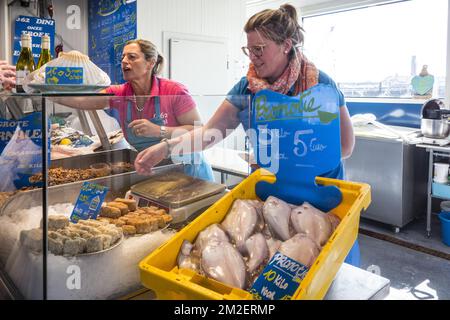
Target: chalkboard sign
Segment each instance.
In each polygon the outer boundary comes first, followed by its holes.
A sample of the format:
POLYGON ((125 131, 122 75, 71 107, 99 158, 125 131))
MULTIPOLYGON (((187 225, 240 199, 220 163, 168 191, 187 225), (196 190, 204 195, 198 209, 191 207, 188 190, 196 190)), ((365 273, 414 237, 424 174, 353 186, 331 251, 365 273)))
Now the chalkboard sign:
POLYGON ((22 33, 27 33, 31 35, 32 41, 32 52, 35 59, 35 63, 37 64, 40 55, 41 49, 41 37, 44 35, 48 35, 50 38, 50 51, 53 57, 54 56, 53 47, 54 47, 55 25, 55 21, 51 19, 40 18, 27 16, 18 16, 15 21, 14 42, 13 60, 13 64, 16 64, 20 54, 21 46, 20 42, 22 33))
POLYGON ((137 5, 136 1, 124 0, 89 0, 88 6, 89 10, 89 57, 94 63, 108 74, 113 84, 124 83, 121 68, 121 57, 124 45, 128 40, 135 39, 137 34, 136 21, 136 13, 137 5))
POLYGON ((254 135, 250 130, 250 138, 255 149, 255 157, 259 166, 275 174, 277 179, 275 185, 264 182, 257 183, 256 193, 263 201, 270 195, 275 196, 295 205, 299 205, 306 201, 322 211, 329 211, 338 205, 342 199, 341 193, 337 187, 333 186, 322 187, 315 184, 315 177, 337 169, 341 161, 339 105, 336 89, 329 85, 319 84, 302 93, 298 96, 291 97, 268 90, 262 90, 255 95, 252 109, 251 126, 254 130, 254 135))

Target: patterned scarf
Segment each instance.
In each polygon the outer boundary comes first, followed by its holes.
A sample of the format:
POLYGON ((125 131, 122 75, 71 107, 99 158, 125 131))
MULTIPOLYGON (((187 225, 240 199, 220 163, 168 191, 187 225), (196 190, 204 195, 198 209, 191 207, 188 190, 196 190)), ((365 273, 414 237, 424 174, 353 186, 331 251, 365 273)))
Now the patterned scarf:
POLYGON ((250 62, 247 78, 249 82, 248 88, 253 94, 264 89, 268 89, 286 95, 295 83, 295 89, 294 96, 318 84, 318 76, 319 72, 315 65, 311 62, 297 49, 297 55, 298 59, 294 56, 290 61, 287 67, 279 78, 272 84, 268 83, 267 80, 258 77, 254 65, 250 62))

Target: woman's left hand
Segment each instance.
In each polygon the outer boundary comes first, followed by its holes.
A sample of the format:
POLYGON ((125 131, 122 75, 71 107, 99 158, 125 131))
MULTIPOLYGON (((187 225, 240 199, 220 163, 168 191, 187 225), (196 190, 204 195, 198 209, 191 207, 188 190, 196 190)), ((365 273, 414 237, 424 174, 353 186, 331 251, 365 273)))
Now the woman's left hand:
POLYGON ((160 137, 161 130, 160 126, 157 125, 153 123, 146 119, 139 119, 131 122, 128 127, 131 128, 136 136, 149 137, 160 137))

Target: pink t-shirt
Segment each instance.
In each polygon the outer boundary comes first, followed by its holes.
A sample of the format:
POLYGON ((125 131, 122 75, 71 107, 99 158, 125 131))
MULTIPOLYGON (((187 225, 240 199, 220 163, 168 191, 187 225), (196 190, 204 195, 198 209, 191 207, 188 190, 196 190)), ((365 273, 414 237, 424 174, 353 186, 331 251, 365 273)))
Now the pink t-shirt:
POLYGON ((151 91, 142 112, 138 111, 133 100, 134 92, 130 83, 126 83, 121 85, 113 85, 106 89, 106 93, 114 94, 117 98, 111 99, 110 108, 118 110, 119 122, 122 128, 126 127, 127 111, 128 105, 131 105, 131 115, 133 120, 145 118, 150 120, 156 116, 155 112, 154 97, 159 95, 160 103, 160 118, 164 119, 164 124, 169 127, 182 125, 178 122, 176 117, 181 115, 195 108, 196 106, 186 87, 180 83, 167 79, 153 76, 151 91))

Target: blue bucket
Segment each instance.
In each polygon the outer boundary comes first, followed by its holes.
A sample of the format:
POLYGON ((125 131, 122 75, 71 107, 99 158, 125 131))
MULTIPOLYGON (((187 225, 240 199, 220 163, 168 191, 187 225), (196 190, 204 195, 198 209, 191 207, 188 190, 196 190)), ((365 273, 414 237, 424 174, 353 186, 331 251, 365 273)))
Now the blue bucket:
POLYGON ((442 212, 439 214, 439 218, 441 221, 441 228, 442 240, 445 245, 450 246, 450 212, 442 212))

